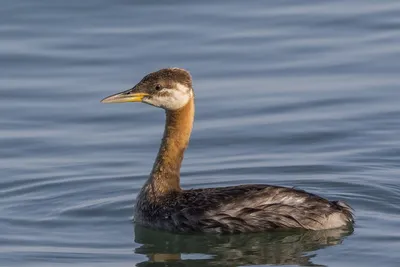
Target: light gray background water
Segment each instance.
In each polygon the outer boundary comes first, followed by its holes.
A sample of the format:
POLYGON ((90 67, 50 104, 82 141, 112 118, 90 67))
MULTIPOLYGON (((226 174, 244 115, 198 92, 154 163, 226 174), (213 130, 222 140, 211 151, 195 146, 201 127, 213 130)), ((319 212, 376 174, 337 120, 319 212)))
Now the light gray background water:
POLYGON ((0 17, 0 266, 166 266, 165 260, 171 260, 167 266, 307 265, 316 264, 331 266, 398 266, 400 262, 400 122, 400 1, 386 1, 106 1, 5 0, 1 2, 0 17), (149 172, 160 142, 164 120, 163 111, 141 104, 102 105, 98 101, 105 96, 131 87, 147 73, 168 66, 186 67, 193 73, 197 104, 196 123, 182 171, 182 183, 185 188, 222 186, 246 183, 267 183, 301 188, 334 199, 343 199, 355 207, 357 223, 353 232, 263 234, 236 236, 184 236, 150 231, 136 227, 130 222, 135 197, 149 172))

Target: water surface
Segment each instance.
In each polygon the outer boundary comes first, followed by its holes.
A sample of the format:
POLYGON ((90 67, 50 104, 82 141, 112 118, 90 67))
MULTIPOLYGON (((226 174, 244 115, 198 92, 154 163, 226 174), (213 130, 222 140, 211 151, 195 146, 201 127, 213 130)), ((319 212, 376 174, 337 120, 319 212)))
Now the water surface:
POLYGON ((399 184, 400 164, 400 77, 400 3, 396 1, 245 1, 112 1, 17 1, 5 0, 0 11, 0 149, 0 266, 167 266, 217 266, 291 265, 360 266, 398 266, 400 245, 400 188, 399 184), (147 230, 131 224, 134 200, 150 170, 160 142, 164 120, 163 111, 141 104, 101 105, 99 100, 108 95, 131 87, 147 73, 169 65, 186 68, 192 72, 196 97, 196 120, 190 146, 186 154, 181 179, 184 188, 224 186, 246 183, 266 183, 301 188, 328 198, 347 200, 355 209, 357 222, 353 231, 267 233, 236 236, 177 235, 147 230))

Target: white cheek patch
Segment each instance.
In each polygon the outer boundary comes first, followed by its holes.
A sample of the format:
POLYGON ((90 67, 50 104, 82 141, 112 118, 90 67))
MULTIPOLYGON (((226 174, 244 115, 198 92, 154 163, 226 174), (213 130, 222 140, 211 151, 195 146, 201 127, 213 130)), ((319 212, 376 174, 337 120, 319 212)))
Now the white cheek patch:
POLYGON ((180 83, 177 83, 176 85, 176 89, 181 92, 187 94, 189 94, 191 97, 192 91, 192 90, 186 86, 180 83))
POLYGON ((193 95, 192 90, 189 88, 183 85, 178 83, 176 89, 173 89, 165 88, 161 91, 168 93, 164 96, 154 96, 150 99, 146 99, 145 102, 154 106, 160 107, 165 109, 168 110, 176 110, 182 107, 187 104, 190 99, 193 95))

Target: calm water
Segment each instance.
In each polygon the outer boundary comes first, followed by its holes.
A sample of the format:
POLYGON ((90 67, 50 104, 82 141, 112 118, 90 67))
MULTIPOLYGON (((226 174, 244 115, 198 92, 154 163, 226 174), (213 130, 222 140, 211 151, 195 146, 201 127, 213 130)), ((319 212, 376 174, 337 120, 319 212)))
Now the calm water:
POLYGON ((5 0, 1 3, 0 20, 0 266, 236 266, 265 265, 396 266, 400 263, 400 75, 400 3, 396 1, 223 1, 163 1, 104 1, 5 0), (229 236, 177 235, 143 229, 131 223, 134 199, 148 174, 160 142, 164 120, 163 111, 141 104, 102 105, 98 101, 105 96, 130 87, 146 73, 168 66, 185 67, 193 73, 197 104, 196 123, 182 172, 182 183, 185 188, 225 186, 246 183, 267 183, 301 188, 334 199, 343 199, 355 207, 357 222, 353 232, 344 231, 271 233, 229 236))

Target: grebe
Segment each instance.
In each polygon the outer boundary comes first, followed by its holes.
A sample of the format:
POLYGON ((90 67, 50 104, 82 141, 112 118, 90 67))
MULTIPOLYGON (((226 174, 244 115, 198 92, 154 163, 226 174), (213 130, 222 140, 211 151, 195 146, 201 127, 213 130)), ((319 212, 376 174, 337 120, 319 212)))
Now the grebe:
POLYGON ((180 188, 180 170, 185 150, 188 145, 194 119, 195 106, 191 75, 188 71, 178 68, 167 68, 148 74, 136 85, 130 89, 107 97, 100 102, 105 103, 141 102, 162 108, 166 111, 166 123, 161 145, 150 175, 137 197, 134 214, 135 222, 150 228, 178 232, 232 233, 265 231, 272 229, 299 229, 318 230, 338 228, 352 225, 354 221, 351 207, 342 201, 330 201, 318 196, 298 189, 267 185, 257 184, 223 187, 185 190, 180 188))

